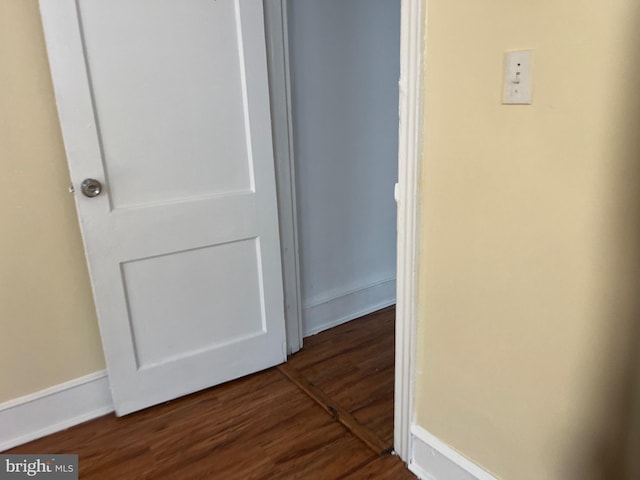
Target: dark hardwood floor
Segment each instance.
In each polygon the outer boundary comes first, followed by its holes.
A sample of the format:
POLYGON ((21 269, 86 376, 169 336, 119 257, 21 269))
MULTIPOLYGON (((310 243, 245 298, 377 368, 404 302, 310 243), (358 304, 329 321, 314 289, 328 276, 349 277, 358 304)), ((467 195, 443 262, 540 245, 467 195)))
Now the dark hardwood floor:
POLYGON ((395 307, 387 308, 304 339, 304 349, 291 357, 286 365, 295 369, 326 394, 336 403, 344 408, 361 424, 373 432, 388 448, 393 446, 394 345, 395 307))
POLYGON ((286 367, 326 396, 325 400, 353 420, 355 430, 364 429, 357 436, 317 399, 311 397, 278 368, 272 369, 120 418, 108 415, 16 448, 4 453, 74 453, 79 455, 81 479, 316 479, 415 479, 396 456, 379 454, 374 447, 360 439, 362 435, 371 435, 379 441, 378 445, 391 445, 393 429, 393 340, 394 309, 390 308, 305 339, 305 349, 292 357, 286 367))

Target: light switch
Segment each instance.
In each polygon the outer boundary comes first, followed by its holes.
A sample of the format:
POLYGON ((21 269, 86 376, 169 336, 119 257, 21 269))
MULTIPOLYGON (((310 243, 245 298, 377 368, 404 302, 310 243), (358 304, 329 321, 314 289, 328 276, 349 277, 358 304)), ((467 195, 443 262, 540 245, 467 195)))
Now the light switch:
POLYGON ((502 104, 532 104, 532 80, 531 67, 532 53, 529 49, 524 51, 517 51, 507 52, 505 55, 503 95, 502 104))

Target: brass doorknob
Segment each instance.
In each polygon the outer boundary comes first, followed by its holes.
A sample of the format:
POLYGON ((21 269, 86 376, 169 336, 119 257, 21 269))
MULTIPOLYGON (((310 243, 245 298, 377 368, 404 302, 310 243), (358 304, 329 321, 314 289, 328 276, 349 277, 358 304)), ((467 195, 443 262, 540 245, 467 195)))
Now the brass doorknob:
POLYGON ((98 180, 90 178, 86 178, 81 184, 81 190, 83 194, 87 197, 92 198, 98 196, 102 191, 102 184, 98 180))

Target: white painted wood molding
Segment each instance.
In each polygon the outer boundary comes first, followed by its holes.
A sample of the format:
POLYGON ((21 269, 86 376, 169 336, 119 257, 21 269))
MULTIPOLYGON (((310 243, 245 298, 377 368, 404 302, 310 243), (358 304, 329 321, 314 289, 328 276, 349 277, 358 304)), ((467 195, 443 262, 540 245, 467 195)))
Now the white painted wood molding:
POLYGON ((114 411, 106 369, 21 397, 0 404, 0 452, 104 415, 114 411))
POLYGON ((408 467, 415 475, 424 480, 499 480, 497 478, 464 456, 418 425, 412 425, 411 430, 411 455, 408 467))
POLYGON ((396 303, 396 285, 395 276, 358 288, 346 291, 324 298, 313 299, 304 305, 305 327, 303 331, 304 337, 310 336, 392 305, 396 303))
POLYGON ((290 82, 287 15, 287 0, 264 0, 265 25, 267 41, 268 69, 270 88, 271 114, 273 136, 280 236, 286 323, 287 351, 289 355, 299 351, 303 344, 302 307, 297 212, 292 115, 291 110, 291 87, 290 82))
POLYGON ((426 0, 402 0, 401 15, 401 73, 399 85, 399 158, 398 183, 398 234, 397 283, 395 388, 394 433, 394 450, 405 462, 409 462, 410 446, 410 425, 413 413, 413 391, 418 292, 417 287, 419 240, 419 177, 422 146, 422 114, 423 25, 426 0))

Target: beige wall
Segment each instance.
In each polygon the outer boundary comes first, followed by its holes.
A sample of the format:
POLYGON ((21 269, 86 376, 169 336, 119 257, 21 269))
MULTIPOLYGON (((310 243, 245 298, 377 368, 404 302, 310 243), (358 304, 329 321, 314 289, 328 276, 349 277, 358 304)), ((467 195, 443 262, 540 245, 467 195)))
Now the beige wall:
MULTIPOLYGON (((640 344, 636 323, 640 285, 640 187, 640 99, 636 90, 639 82, 640 6, 636 0, 588 1, 514 0, 429 0, 422 250, 417 423, 505 480, 610 478, 616 450, 624 451, 628 390, 633 373, 631 347, 640 344), (517 48, 535 48, 534 106, 500 106, 502 51, 517 48), (602 466, 608 475, 597 475, 602 466)), ((36 0, 0 0, 0 191, 0 402, 104 368, 94 310, 69 183, 52 93, 36 0)))
POLYGON ((0 177, 0 402, 30 393, 105 368, 73 198, 67 191, 69 180, 57 117, 37 4, 37 0, 0 0, 0 163, 2 170, 0 177))
POLYGON ((636 0, 586 1, 520 0, 428 0, 425 143, 423 177, 418 381, 416 407, 419 424, 504 480, 558 480, 623 477, 615 469, 627 444, 630 390, 639 360, 634 352, 640 349, 639 321, 640 271, 640 3, 636 0), (516 49, 534 49, 534 100, 531 106, 500 105, 503 52, 516 49))

